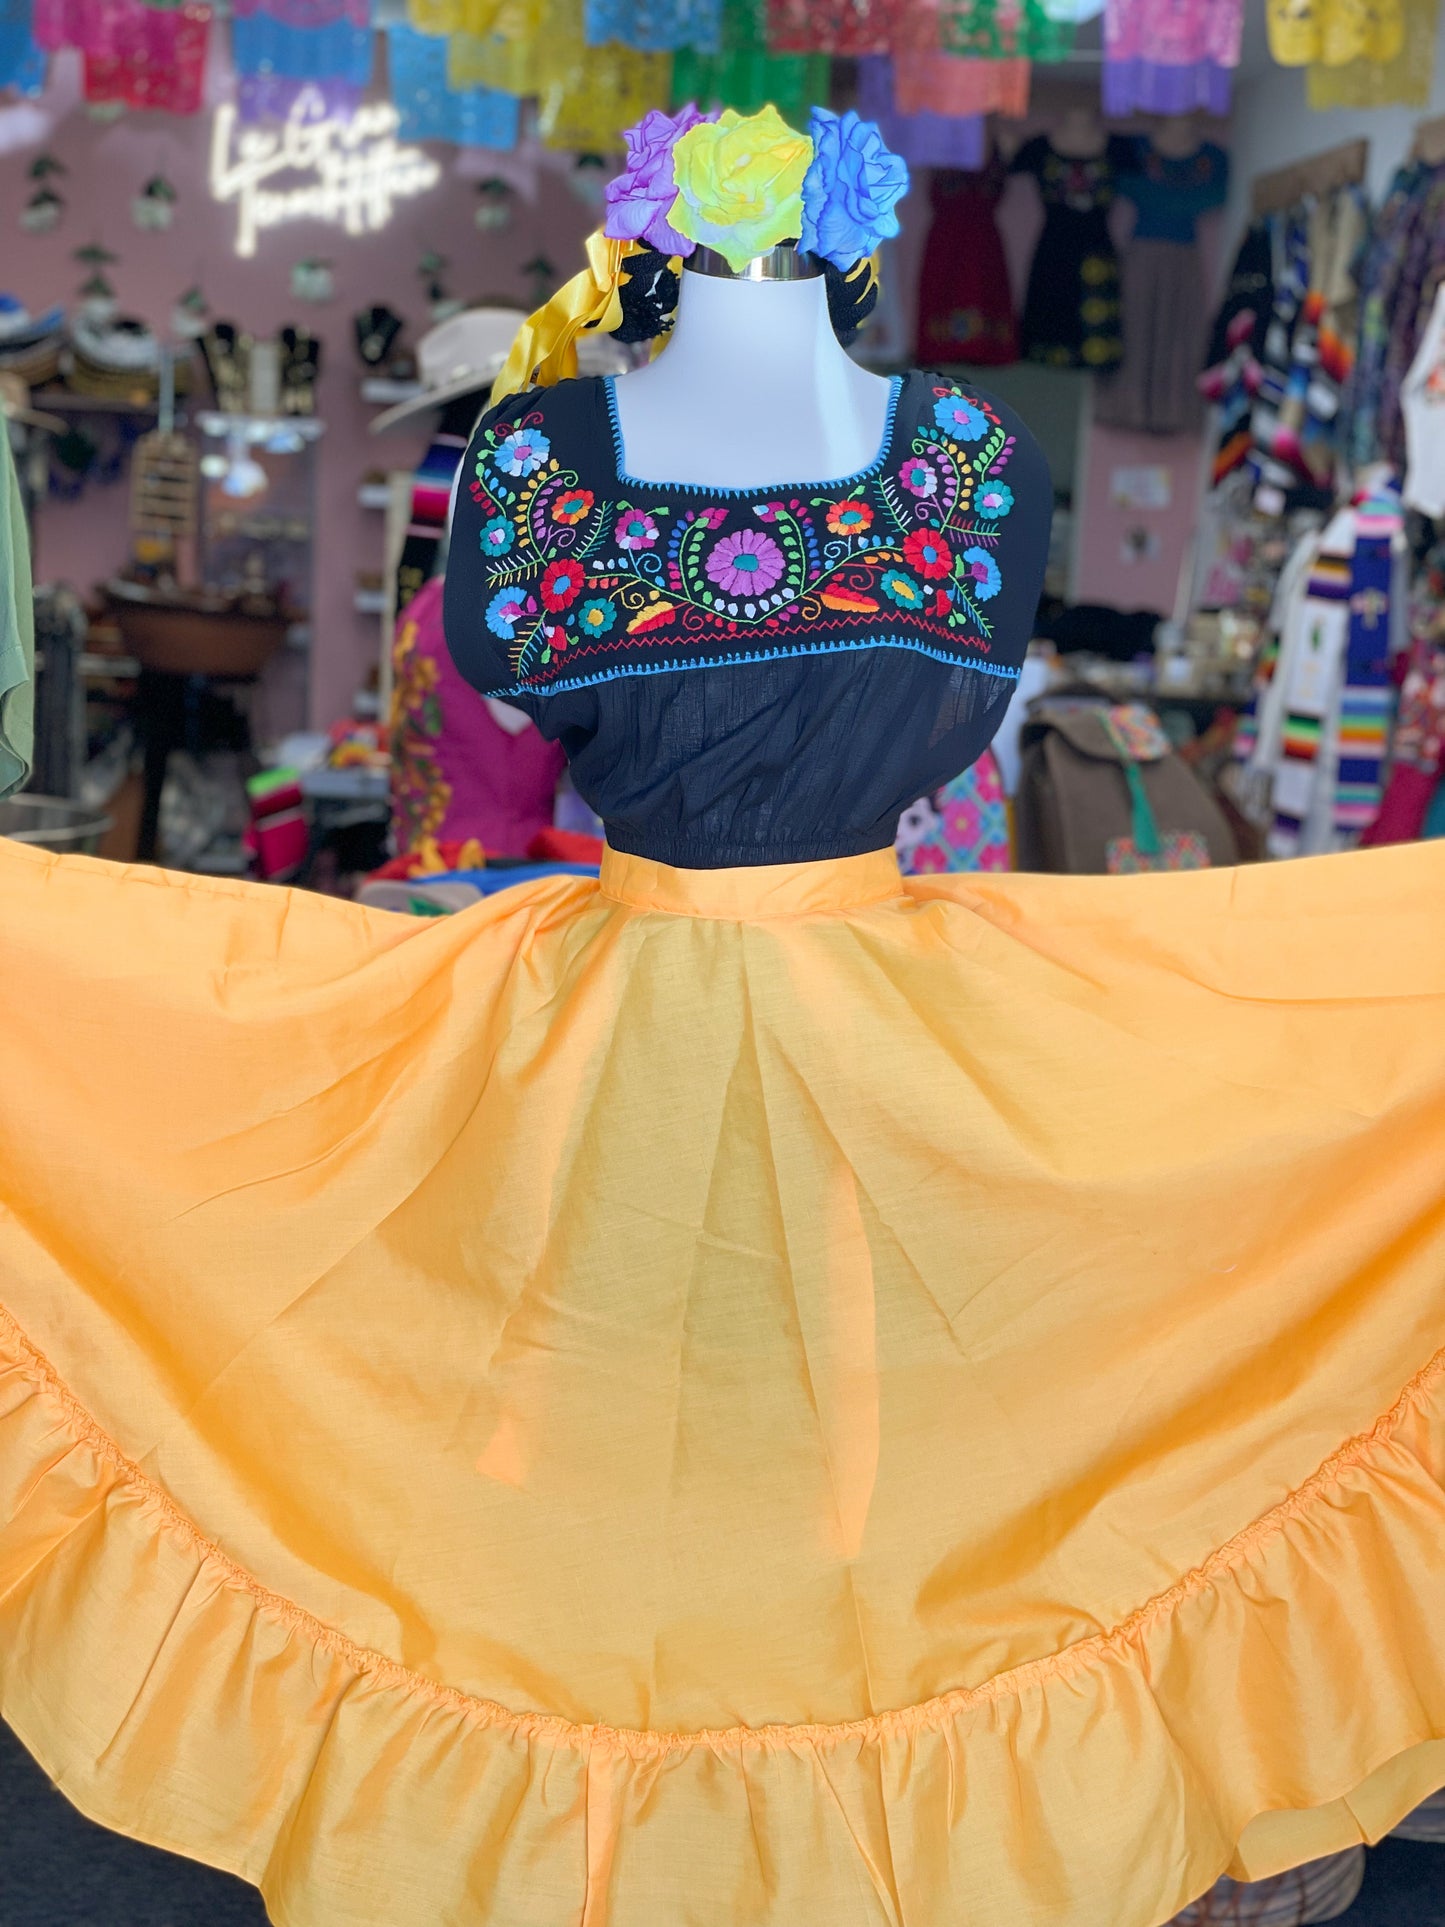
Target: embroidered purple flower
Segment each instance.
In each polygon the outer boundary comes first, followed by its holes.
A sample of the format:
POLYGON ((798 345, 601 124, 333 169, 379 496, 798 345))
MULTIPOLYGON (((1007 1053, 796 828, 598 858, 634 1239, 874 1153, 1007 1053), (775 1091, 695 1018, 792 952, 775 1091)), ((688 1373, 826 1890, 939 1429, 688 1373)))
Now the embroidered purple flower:
POLYGON ((753 596, 766 592, 783 575, 784 563, 780 547, 770 536, 755 530, 745 529, 720 540, 706 560, 706 574, 725 594, 753 596))
POLYGON ((480 534, 480 544, 484 553, 494 556, 502 556, 509 552, 513 544, 513 535, 510 523, 505 517, 498 516, 491 519, 482 527, 480 534))
POLYGON ((488 605, 485 619, 492 632, 504 640, 514 640, 517 624, 533 611, 535 606, 522 588, 510 588, 499 592, 488 605))
POLYGON ((513 476, 522 477, 532 475, 550 456, 550 440, 538 431, 517 430, 507 436, 497 447, 494 457, 497 467, 505 473, 513 476))
POLYGON ((578 613, 577 622, 579 630, 586 634, 603 635, 610 631, 616 623, 616 607, 610 598, 597 598, 585 602, 578 613))
POLYGON ((981 409, 960 395, 950 394, 937 401, 934 407, 934 417, 938 427, 959 441, 969 443, 979 441, 986 432, 988 425, 987 418, 981 409))
POLYGON ((1010 486, 996 481, 986 481, 978 491, 975 504, 978 515, 989 520, 997 520, 1007 515, 1014 503, 1014 496, 1010 486))
POLYGON ((899 471, 899 478, 905 488, 918 497, 924 499, 932 498, 938 491, 938 475, 934 468, 926 461, 916 457, 909 457, 902 465, 899 471))
POLYGON ((673 227, 668 218, 677 195, 672 148, 683 133, 705 120, 716 121, 716 114, 703 115, 691 102, 672 115, 654 108, 624 134, 628 161, 623 171, 609 183, 605 191, 607 209, 603 232, 611 239, 638 241, 669 256, 688 256, 697 244, 673 227))
POLYGON ((823 107, 814 107, 809 125, 815 153, 802 184, 803 213, 800 248, 824 258, 844 271, 873 253, 882 240, 898 235, 901 225, 894 208, 909 187, 908 167, 902 158, 889 150, 877 126, 850 110, 841 116, 823 107))
POLYGON ((620 548, 629 551, 638 551, 654 546, 658 538, 658 527, 653 517, 641 511, 632 510, 622 512, 617 525, 617 538, 620 548))
POLYGON ((925 592, 913 578, 899 570, 890 568, 883 571, 880 585, 885 595, 897 605, 905 610, 916 611, 923 607, 927 598, 925 592))
POLYGON ((978 602, 988 601, 998 594, 1002 580, 997 563, 987 551, 978 547, 971 547, 963 552, 960 573, 971 583, 973 595, 978 602))

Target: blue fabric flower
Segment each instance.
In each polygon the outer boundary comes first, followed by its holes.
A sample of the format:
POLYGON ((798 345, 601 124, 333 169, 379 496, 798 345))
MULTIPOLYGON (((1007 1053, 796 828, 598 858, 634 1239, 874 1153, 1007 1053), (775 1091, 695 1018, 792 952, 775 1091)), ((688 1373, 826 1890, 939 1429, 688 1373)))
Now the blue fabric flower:
POLYGON ((584 633, 599 635, 607 633, 614 627, 616 620, 616 607, 610 598, 596 598, 583 603, 577 617, 577 627, 584 633))
POLYGON ((979 408, 960 395, 947 395, 934 404, 934 417, 938 427, 961 442, 970 443, 980 440, 988 428, 987 418, 979 408))
POLYGON ((521 589, 515 587, 502 590, 489 603, 485 615, 487 624, 494 634, 507 641, 514 640, 516 625, 527 614, 529 599, 521 589))
POLYGON ((517 430, 506 437, 495 450, 494 459, 498 468, 509 475, 523 477, 532 474, 550 456, 550 442, 547 436, 535 431, 517 430))
POLYGON ((1007 515, 1016 500, 1009 485, 995 481, 985 481, 979 488, 975 501, 976 511, 980 517, 989 520, 997 520, 1007 515))
POLYGON ((510 523, 505 517, 497 516, 485 523, 480 532, 480 545, 484 553, 494 556, 502 556, 509 552, 513 545, 513 535, 510 523))
POLYGON ((876 124, 861 120, 852 109, 841 116, 823 107, 813 107, 810 128, 815 153, 802 185, 803 213, 800 246, 846 270, 874 252, 881 240, 898 235, 901 227, 894 208, 909 186, 907 162, 889 150, 876 124))
POLYGON ((898 606, 909 611, 921 609, 927 600, 925 593, 913 578, 899 570, 890 568, 883 572, 880 585, 884 593, 898 606))
POLYGON ((1002 583, 1001 573, 995 560, 985 549, 972 547, 963 552, 959 572, 968 583, 975 601, 986 602, 998 594, 1002 583))

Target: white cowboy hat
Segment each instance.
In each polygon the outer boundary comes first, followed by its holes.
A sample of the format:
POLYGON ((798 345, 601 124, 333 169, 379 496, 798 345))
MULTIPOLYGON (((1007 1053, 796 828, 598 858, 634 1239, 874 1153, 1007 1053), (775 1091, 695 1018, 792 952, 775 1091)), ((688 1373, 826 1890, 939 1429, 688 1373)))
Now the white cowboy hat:
MULTIPOLYGON (((418 395, 383 412, 371 422, 371 433, 382 433, 417 414, 435 408, 458 397, 488 391, 504 365, 524 316, 523 311, 493 306, 469 309, 445 320, 422 337, 417 348, 418 372, 424 390, 418 395)), ((607 336, 589 336, 577 341, 581 372, 588 374, 622 373, 631 365, 623 347, 607 336)))
POLYGON ((422 393, 385 411, 371 422, 371 433, 382 433, 401 422, 459 397, 489 389, 504 364, 524 315, 521 310, 494 306, 469 309, 452 316, 427 332, 418 342, 417 357, 422 393))

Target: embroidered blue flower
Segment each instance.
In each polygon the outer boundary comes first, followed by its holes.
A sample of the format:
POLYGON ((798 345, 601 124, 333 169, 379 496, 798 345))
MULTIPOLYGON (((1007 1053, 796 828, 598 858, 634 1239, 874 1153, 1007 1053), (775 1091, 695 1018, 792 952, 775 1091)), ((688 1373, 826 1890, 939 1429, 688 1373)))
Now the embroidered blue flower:
POLYGON ((825 108, 814 107, 809 125, 815 154, 802 183, 803 213, 800 246, 846 270, 875 251, 881 240, 897 235, 901 229, 895 206, 908 189, 908 164, 888 148, 877 126, 850 110, 841 116, 825 108))
POLYGON ((987 431, 988 421, 983 411, 960 395, 947 395, 935 403, 934 416, 937 426, 961 442, 970 443, 980 440, 987 431))
POLYGON ((1011 487, 998 481, 986 481, 980 486, 975 503, 976 511, 980 517, 989 520, 997 520, 1007 515, 1015 500, 1011 487))
POLYGON ((521 588, 502 589, 487 606, 485 619, 492 632, 504 640, 514 640, 516 626, 531 609, 530 599, 521 588))
POLYGON ((923 609, 927 600, 926 593, 913 578, 899 570, 888 568, 883 571, 880 583, 883 593, 899 607, 911 611, 923 609))
POLYGON ((496 516, 483 525, 480 534, 480 544, 484 553, 494 556, 502 556, 509 552, 513 545, 513 535, 510 523, 505 517, 496 516))
POLYGON ((550 440, 537 431, 517 430, 507 436, 497 447, 494 457, 497 467, 505 473, 513 476, 524 477, 531 475, 545 462, 550 454, 550 440))
POLYGON ((584 633, 595 635, 607 634, 614 626, 616 621, 616 608, 611 598, 596 598, 583 603, 577 617, 577 627, 584 633))
POLYGON ((959 573, 970 585, 973 596, 979 602, 988 601, 998 594, 1001 587, 1001 573, 995 560, 985 549, 972 547, 963 552, 959 573))

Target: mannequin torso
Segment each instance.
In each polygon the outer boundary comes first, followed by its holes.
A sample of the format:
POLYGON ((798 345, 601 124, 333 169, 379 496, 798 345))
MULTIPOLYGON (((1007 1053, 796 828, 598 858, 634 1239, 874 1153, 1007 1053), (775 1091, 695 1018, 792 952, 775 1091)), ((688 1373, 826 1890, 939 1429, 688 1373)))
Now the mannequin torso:
POLYGON ((673 337, 655 361, 616 380, 616 400, 628 474, 640 479, 732 488, 845 477, 867 466, 877 455, 886 428, 890 383, 852 362, 832 332, 823 277, 790 281, 728 280, 684 270, 673 337))

